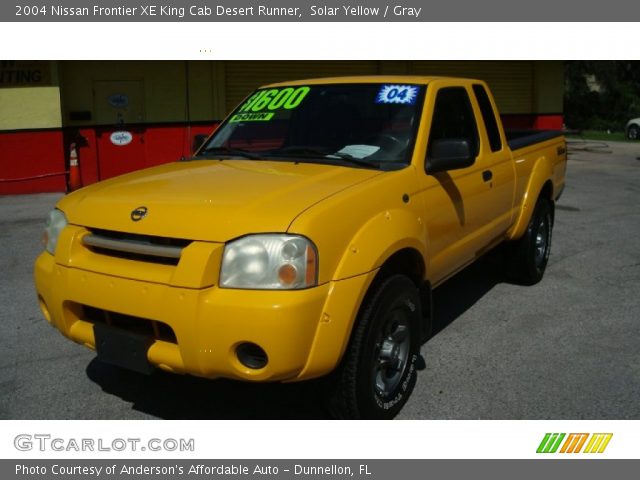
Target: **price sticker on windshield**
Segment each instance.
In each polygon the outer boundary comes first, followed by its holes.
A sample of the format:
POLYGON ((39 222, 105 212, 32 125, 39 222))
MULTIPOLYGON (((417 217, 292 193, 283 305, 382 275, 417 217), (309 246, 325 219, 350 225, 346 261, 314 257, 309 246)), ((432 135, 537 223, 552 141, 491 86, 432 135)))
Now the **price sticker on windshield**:
POLYGON ((411 105, 415 104, 418 94, 418 87, 410 85, 383 85, 380 89, 376 98, 376 103, 383 104, 407 104, 411 105))
POLYGON ((310 87, 304 86, 296 88, 289 87, 261 90, 257 92, 251 97, 239 108, 239 113, 252 112, 254 113, 264 111, 291 110, 297 108, 310 91, 310 87))

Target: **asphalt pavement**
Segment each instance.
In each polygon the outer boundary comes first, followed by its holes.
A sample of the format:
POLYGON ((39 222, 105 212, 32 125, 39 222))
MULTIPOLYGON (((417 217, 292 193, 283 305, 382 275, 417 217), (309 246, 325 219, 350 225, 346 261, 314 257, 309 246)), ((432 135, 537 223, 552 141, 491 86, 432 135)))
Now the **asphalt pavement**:
MULTIPOLYGON (((500 251, 491 253, 435 290, 436 334, 422 347, 427 366, 419 375, 417 388, 398 418, 407 419, 640 419, 640 143, 610 143, 604 149, 592 144, 571 143, 566 189, 557 206, 550 261, 544 279, 538 285, 527 287, 510 284, 502 276, 500 251)), ((1 419, 319 419, 327 416, 318 400, 319 382, 261 385, 158 373, 146 377, 97 362, 94 353, 65 339, 43 319, 38 307, 32 279, 33 262, 41 250, 40 238, 45 215, 61 195, 57 194, 0 197, 0 240, 5 245, 0 261, 0 413, 1 419)))

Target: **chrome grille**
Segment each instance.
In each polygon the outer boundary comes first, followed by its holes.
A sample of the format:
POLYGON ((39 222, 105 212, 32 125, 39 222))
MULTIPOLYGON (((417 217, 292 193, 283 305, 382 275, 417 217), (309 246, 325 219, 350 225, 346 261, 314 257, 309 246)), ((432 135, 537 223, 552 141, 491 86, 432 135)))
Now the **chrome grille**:
POLYGON ((181 256, 183 249, 192 242, 187 240, 145 235, 134 234, 95 229, 83 237, 82 241, 84 245, 96 253, 134 260, 177 265, 181 256))

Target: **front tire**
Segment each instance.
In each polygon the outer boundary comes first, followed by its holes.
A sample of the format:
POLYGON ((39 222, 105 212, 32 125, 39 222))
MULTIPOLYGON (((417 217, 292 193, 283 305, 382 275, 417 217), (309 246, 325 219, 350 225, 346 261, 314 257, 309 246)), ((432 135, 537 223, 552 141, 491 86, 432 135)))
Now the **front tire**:
POLYGON ((401 275, 392 275, 384 280, 367 296, 342 363, 330 380, 329 397, 329 409, 333 417, 343 419, 393 419, 404 405, 412 392, 416 382, 420 343, 419 327, 421 316, 419 291, 408 277, 401 275))
POLYGON ((535 206, 533 214, 526 231, 522 238, 512 243, 509 250, 507 271, 509 278, 519 283, 530 285, 536 284, 542 279, 547 265, 550 252, 553 223, 553 205, 551 201, 545 198, 540 198, 535 206))
POLYGON ((628 129, 627 134, 627 138, 630 140, 639 140, 640 138, 640 127, 636 125, 631 125, 628 129))

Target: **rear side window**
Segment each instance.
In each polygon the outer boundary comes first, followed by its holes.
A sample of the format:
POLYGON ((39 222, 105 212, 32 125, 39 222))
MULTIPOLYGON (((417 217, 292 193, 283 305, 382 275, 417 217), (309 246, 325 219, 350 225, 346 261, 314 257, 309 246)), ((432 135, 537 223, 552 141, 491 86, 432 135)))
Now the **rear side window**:
POLYGON ((435 140, 452 139, 468 139, 472 151, 476 157, 479 150, 479 143, 477 127, 470 100, 466 90, 462 87, 449 87, 439 90, 437 95, 429 139, 429 150, 428 155, 430 155, 431 146, 435 140))
POLYGON ((480 108, 483 119, 487 132, 491 149, 494 152, 501 150, 502 146, 498 125, 498 124, 487 93, 485 89, 482 85, 477 84, 473 86, 473 90, 480 108))

